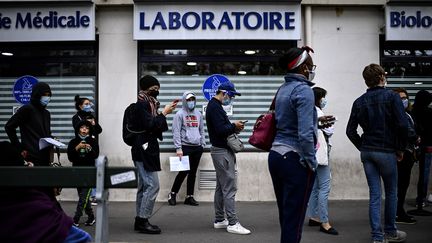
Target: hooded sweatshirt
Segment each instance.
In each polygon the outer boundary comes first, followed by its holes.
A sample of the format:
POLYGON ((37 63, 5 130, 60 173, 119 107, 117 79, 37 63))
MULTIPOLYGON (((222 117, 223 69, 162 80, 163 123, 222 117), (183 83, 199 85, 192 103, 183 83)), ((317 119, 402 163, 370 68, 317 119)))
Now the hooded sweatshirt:
POLYGON ((31 161, 36 165, 49 165, 49 153, 50 147, 39 151, 39 142, 40 138, 51 137, 50 120, 50 112, 45 108, 47 107, 41 105, 40 100, 44 93, 51 93, 51 90, 48 84, 43 82, 39 82, 33 86, 30 103, 23 106, 9 119, 5 126, 5 130, 12 144, 21 151, 25 150, 28 151, 27 161, 31 161), (20 127, 21 139, 21 143, 18 138, 16 128, 20 127))
POLYGON ((182 100, 182 107, 175 115, 173 119, 172 129, 173 135, 174 144, 177 151, 180 151, 182 145, 191 146, 205 146, 205 139, 203 121, 203 117, 201 113, 196 107, 192 110, 189 109, 187 103, 186 98, 190 93, 196 98, 195 94, 189 91, 185 91, 183 95, 182 100))

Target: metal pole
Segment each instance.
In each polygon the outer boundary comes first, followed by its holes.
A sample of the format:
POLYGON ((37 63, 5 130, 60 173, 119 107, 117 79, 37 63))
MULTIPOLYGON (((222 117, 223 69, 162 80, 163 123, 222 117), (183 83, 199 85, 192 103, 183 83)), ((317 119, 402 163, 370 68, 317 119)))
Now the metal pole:
POLYGON ((105 169, 108 163, 107 156, 99 156, 96 161, 97 172, 96 181, 96 199, 97 203, 96 218, 95 241, 97 243, 108 243, 109 230, 108 217, 108 190, 104 188, 105 169))

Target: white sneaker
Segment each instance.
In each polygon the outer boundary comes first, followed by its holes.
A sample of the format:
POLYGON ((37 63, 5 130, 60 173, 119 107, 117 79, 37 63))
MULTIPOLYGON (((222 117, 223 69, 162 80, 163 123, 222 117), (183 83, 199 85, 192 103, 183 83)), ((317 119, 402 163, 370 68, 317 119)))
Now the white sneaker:
POLYGON ((230 224, 229 223, 227 219, 222 220, 224 221, 216 222, 214 224, 214 228, 217 229, 221 229, 228 228, 226 227, 230 224))
POLYGON ((227 232, 231 233, 244 235, 252 233, 251 232, 251 231, 245 228, 238 222, 234 225, 228 225, 227 228, 227 232))
POLYGON ((432 203, 432 194, 429 194, 428 198, 427 199, 428 202, 431 203, 432 203))

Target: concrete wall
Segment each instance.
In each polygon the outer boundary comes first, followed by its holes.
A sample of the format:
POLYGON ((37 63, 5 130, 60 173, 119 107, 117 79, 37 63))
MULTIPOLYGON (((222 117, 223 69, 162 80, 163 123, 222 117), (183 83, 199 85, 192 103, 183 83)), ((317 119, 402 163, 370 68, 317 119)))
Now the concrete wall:
MULTIPOLYGON (((328 107, 324 112, 337 116, 336 130, 332 139, 333 147, 331 156, 332 182, 331 199, 368 199, 368 189, 358 152, 346 137, 345 130, 352 102, 367 89, 361 75, 363 67, 371 63, 379 63, 379 35, 384 22, 384 13, 381 7, 312 7, 312 46, 315 50, 314 61, 317 66, 316 84, 328 91, 328 107)), ((101 153, 107 155, 112 166, 133 166, 129 148, 121 141, 121 125, 124 108, 136 99, 137 61, 137 43, 132 36, 132 6, 120 7, 98 8, 96 14, 99 39, 99 120, 104 130, 100 137, 101 153)), ((267 165, 267 153, 241 153, 237 155, 238 167, 238 186, 237 201, 262 201, 275 200, 267 165)), ((161 189, 157 200, 162 201, 166 200, 176 174, 169 171, 168 157, 175 154, 163 153, 161 156, 162 170, 159 174, 161 189)), ((120 201, 135 200, 135 190, 111 190, 111 200, 120 201)), ((214 190, 199 190, 197 185, 195 197, 200 201, 213 201, 214 190)), ((204 153, 199 169, 213 170, 210 154, 204 153)), ((65 200, 76 199, 76 191, 69 189, 60 197, 65 200)), ((185 184, 180 191, 180 198, 185 196, 185 184)), ((408 197, 415 195, 412 185, 408 197)))

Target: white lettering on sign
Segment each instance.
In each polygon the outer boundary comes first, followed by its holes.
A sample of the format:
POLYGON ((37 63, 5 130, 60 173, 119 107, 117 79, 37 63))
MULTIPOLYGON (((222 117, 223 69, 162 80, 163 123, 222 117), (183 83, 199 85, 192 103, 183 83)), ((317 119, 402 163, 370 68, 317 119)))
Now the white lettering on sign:
POLYGON ((300 4, 292 4, 286 4, 275 5, 267 4, 249 4, 240 5, 236 4, 212 5, 170 5, 162 6, 158 5, 134 4, 134 39, 144 39, 142 40, 157 39, 268 39, 300 39, 301 23, 301 9, 300 4))
POLYGON ((121 184, 124 183, 136 180, 136 177, 134 171, 131 171, 122 173, 114 175, 113 174, 110 178, 112 186, 113 185, 121 184))
POLYGON ((0 8, 0 41, 39 41, 84 40, 95 40, 95 28, 94 5, 87 4, 85 5, 61 6, 41 7, 37 6, 15 7, 6 7, 0 8))

